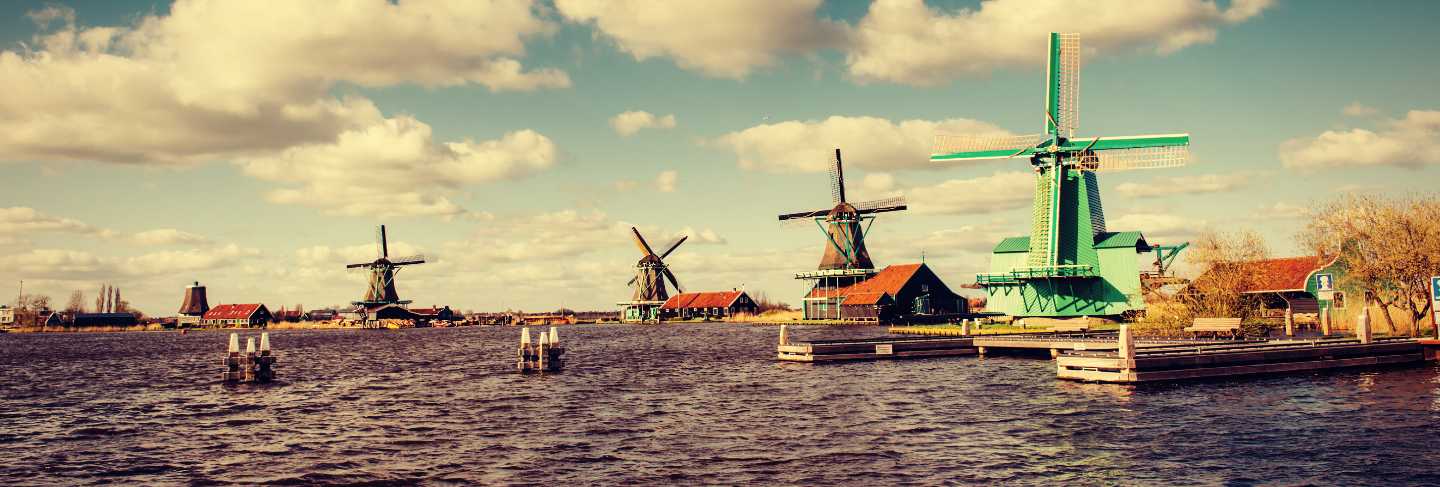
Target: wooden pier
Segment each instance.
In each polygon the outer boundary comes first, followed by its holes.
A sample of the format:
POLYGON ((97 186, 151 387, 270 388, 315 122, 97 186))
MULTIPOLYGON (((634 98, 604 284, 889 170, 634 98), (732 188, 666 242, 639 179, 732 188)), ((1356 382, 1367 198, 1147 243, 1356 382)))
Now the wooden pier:
POLYGON ((862 360, 874 360, 975 355, 977 351, 970 338, 928 337, 886 337, 870 339, 838 340, 824 340, 790 343, 786 326, 782 324, 780 340, 777 350, 777 360, 800 362, 820 362, 862 360))
POLYGON ((1056 361, 1058 379, 1113 383, 1138 383, 1251 375, 1423 362, 1436 359, 1440 345, 1412 339, 1370 339, 1366 337, 1305 340, 1287 340, 1191 346, 1180 345, 1140 348, 1136 347, 1127 325, 1119 335, 1115 351, 1074 351, 1060 355, 1056 361))

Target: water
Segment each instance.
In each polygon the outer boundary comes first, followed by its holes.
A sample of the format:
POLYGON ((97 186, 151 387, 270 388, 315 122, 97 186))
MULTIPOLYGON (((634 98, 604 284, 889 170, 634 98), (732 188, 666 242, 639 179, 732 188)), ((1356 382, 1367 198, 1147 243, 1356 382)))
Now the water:
MULTIPOLYGON (((518 330, 507 328, 273 331, 281 383, 264 386, 224 386, 216 382, 227 335, 217 332, 0 335, 0 484, 228 484, 285 483, 454 484, 1036 484, 1040 483, 1205 485, 1226 484, 1440 484, 1440 455, 1434 447, 1440 423, 1440 370, 1433 366, 1336 372, 1137 388, 1056 381, 1052 362, 1043 358, 993 357, 813 365, 774 362, 775 328, 727 325, 645 326, 584 326, 561 328, 570 355, 566 371, 547 377, 514 373, 512 356, 518 330)), ((797 328, 797 338, 874 336, 876 329, 797 328)))

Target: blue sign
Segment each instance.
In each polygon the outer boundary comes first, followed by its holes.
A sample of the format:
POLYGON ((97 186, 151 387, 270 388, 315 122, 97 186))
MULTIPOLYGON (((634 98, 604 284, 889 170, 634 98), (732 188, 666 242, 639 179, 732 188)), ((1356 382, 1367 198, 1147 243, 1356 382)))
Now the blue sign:
MULTIPOLYGON (((1440 304, 1440 276, 1436 276, 1431 278, 1432 299, 1432 303, 1440 304)), ((1440 309, 1435 311, 1440 312, 1440 309)))
POLYGON ((1332 274, 1316 274, 1317 291, 1334 291, 1334 280, 1332 274))

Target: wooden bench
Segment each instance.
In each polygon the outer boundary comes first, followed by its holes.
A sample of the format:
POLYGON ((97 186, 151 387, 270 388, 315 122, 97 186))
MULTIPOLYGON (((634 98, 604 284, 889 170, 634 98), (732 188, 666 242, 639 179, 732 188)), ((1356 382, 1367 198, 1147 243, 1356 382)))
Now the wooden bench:
POLYGON ((1051 330, 1054 333, 1084 333, 1090 331, 1090 323, 1086 320, 1081 320, 1077 321, 1073 320, 1072 321, 1058 322, 1054 324, 1051 330))
POLYGON ((1186 332, 1190 332, 1198 337, 1199 333, 1214 333, 1217 337, 1222 334, 1229 334, 1231 338, 1238 338, 1240 333, 1241 323, 1241 318, 1195 318, 1191 326, 1182 329, 1186 332))

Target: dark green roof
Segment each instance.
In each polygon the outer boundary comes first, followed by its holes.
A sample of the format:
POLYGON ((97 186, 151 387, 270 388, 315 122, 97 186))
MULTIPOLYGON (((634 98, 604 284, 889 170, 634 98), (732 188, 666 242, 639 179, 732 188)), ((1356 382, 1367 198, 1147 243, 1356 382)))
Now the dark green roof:
MULTIPOLYGON (((1143 251, 1150 248, 1140 231, 1136 231, 1126 232, 1106 232, 1095 235, 1094 248, 1100 249, 1105 248, 1136 248, 1143 251)), ((1024 236, 1005 238, 994 248, 993 253, 1020 253, 1029 251, 1029 236, 1024 236)))

